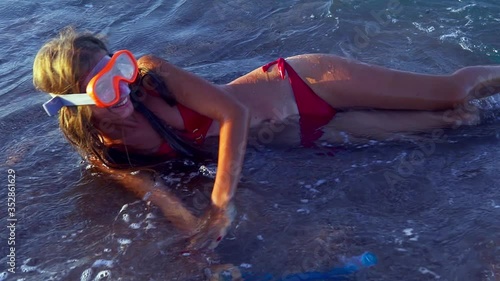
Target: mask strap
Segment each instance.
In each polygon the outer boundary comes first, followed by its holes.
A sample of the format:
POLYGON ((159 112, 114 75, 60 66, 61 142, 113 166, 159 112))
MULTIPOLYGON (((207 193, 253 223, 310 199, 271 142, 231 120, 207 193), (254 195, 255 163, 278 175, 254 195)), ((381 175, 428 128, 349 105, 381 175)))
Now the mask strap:
POLYGON ((86 93, 73 94, 61 95, 57 95, 50 93, 53 98, 43 104, 43 107, 49 116, 53 116, 57 114, 62 107, 66 106, 89 105, 94 105, 95 103, 90 96, 86 93))

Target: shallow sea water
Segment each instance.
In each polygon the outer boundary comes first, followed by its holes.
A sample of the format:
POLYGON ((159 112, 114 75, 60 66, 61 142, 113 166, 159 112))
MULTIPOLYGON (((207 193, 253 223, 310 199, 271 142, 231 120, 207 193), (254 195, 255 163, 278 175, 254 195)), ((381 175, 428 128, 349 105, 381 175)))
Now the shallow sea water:
MULTIPOLYGON (((317 148, 303 148, 256 144, 250 145, 241 182, 236 196, 237 216, 229 233, 213 254, 183 255, 184 240, 162 216, 157 208, 137 199, 107 179, 93 173, 64 140, 57 127, 57 120, 46 116, 41 106, 47 97, 33 89, 31 72, 34 55, 42 44, 67 25, 106 34, 112 49, 130 49, 137 57, 152 52, 215 83, 225 83, 278 57, 306 53, 331 53, 393 68, 430 73, 448 73, 467 65, 500 63, 498 32, 500 25, 500 4, 496 1, 368 1, 346 0, 320 1, 244 1, 240 0, 186 1, 50 1, 40 2, 4 0, 0 6, 1 25, 0 76, 0 166, 5 179, 9 168, 16 171, 16 274, 7 273, 8 250, 6 227, 0 227, 0 280, 204 280, 203 270, 211 263, 243 265, 245 271, 257 274, 271 273, 276 276, 305 271, 324 271, 339 264, 339 258, 371 251, 379 257, 379 265, 354 275, 353 280, 500 280, 500 165, 499 95, 481 102, 483 122, 475 127, 461 126, 439 132, 439 139, 430 133, 404 141, 379 141, 323 143, 317 148)), ((213 184, 214 163, 181 163, 163 168, 163 179, 194 213, 207 203, 206 196, 213 184)), ((7 226, 7 184, 6 179, 0 192, 0 221, 7 226)))

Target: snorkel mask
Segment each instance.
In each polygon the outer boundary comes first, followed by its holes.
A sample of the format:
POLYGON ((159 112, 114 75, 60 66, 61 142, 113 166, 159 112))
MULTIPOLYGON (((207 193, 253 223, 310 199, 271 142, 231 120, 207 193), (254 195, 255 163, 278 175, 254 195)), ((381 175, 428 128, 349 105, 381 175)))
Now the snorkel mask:
POLYGON ((121 98, 130 94, 130 90, 127 84, 134 82, 138 73, 137 61, 129 50, 121 50, 114 53, 112 57, 104 56, 90 73, 85 82, 88 83, 86 89, 86 93, 82 93, 62 95, 56 95, 51 93, 52 98, 42 105, 49 116, 56 115, 61 108, 65 106, 94 105, 101 107, 109 107, 118 103, 121 98), (93 73, 102 68, 97 74, 93 73))

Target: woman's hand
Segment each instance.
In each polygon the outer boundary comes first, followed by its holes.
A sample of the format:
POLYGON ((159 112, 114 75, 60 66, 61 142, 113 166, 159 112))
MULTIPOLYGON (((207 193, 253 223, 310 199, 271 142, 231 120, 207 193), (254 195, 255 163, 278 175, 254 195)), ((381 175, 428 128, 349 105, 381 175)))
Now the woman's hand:
POLYGON ((190 238, 188 249, 196 251, 205 250, 211 250, 217 247, 217 246, 227 233, 228 229, 235 218, 236 212, 234 204, 230 203, 224 208, 220 208, 212 204, 211 204, 200 219, 197 233, 190 238))

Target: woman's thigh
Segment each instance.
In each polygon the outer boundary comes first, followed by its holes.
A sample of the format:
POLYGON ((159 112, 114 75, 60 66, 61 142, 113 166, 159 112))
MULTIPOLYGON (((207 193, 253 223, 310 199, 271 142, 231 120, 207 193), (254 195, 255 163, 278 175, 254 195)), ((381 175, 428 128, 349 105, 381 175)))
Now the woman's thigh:
POLYGON ((354 108, 358 107, 388 109, 429 110, 437 110, 450 108, 459 103, 464 97, 464 92, 450 75, 428 75, 394 70, 378 66, 371 65, 328 54, 313 54, 309 55, 301 55, 287 58, 287 61, 314 91, 327 102, 335 108, 354 108))

